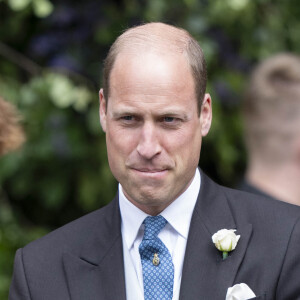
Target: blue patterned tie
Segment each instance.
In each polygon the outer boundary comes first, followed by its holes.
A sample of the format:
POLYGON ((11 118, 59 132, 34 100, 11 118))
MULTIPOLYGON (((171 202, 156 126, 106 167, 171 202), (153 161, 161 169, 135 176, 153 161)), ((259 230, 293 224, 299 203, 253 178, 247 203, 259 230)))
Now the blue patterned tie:
POLYGON ((145 300, 172 300, 173 294, 174 268, 171 256, 167 248, 157 236, 167 222, 161 215, 152 217, 149 216, 144 219, 145 231, 144 236, 139 248, 143 270, 144 296, 145 300))

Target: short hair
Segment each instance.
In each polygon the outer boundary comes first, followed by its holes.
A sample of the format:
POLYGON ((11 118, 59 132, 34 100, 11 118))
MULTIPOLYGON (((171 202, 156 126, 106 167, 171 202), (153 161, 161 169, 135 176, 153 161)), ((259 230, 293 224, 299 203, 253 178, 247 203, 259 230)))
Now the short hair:
POLYGON ((131 28, 130 28, 120 35, 112 45, 104 62, 103 75, 103 90, 106 101, 108 101, 110 90, 110 77, 114 64, 119 53, 126 50, 129 51, 136 51, 136 49, 146 51, 149 49, 160 52, 164 51, 168 53, 181 53, 187 56, 187 61, 190 66, 195 86, 195 94, 197 99, 199 112, 200 112, 206 88, 207 76, 206 69, 206 65, 203 52, 199 44, 186 30, 162 23, 148 23, 131 28))
POLYGON ((20 124, 19 125, 20 118, 15 108, 12 104, 5 101, 0 96, 0 156, 1 156, 20 147, 23 143, 25 139, 25 136, 22 128, 20 124))
POLYGON ((281 53, 267 59, 257 66, 252 73, 248 86, 245 93, 243 111, 245 127, 245 135, 246 143, 250 156, 253 155, 262 159, 266 162, 282 162, 290 156, 292 150, 292 143, 300 132, 300 57, 289 53, 281 53))

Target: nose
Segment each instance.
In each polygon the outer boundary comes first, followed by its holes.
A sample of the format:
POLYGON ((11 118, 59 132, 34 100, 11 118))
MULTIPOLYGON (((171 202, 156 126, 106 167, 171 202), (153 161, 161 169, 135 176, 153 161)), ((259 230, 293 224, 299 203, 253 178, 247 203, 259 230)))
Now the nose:
POLYGON ((141 132, 137 148, 137 153, 138 151, 139 155, 148 160, 152 159, 160 153, 161 153, 162 148, 159 141, 157 129, 155 128, 155 124, 147 123, 145 123, 141 129, 141 132))

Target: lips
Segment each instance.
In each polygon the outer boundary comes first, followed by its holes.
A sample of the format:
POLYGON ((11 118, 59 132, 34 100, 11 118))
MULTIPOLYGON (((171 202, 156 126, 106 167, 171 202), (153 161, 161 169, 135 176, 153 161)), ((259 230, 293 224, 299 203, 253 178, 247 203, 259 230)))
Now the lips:
POLYGON ((168 169, 157 169, 141 168, 132 168, 135 170, 141 172, 150 173, 154 173, 166 171, 168 169))
POLYGON ((163 168, 165 169, 158 168, 160 169, 154 168, 156 169, 150 168, 131 168, 131 169, 138 177, 146 179, 157 180, 162 180, 168 173, 168 169, 163 168))

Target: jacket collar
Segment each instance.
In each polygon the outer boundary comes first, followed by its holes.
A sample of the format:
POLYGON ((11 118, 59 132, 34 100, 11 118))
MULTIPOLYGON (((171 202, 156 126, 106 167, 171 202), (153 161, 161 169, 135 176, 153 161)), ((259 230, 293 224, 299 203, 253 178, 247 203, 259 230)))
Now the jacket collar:
POLYGON ((232 286, 238 269, 244 257, 252 231, 252 224, 240 225, 237 227, 226 195, 223 188, 218 185, 211 180, 201 171, 201 178, 202 182, 200 191, 191 222, 182 274, 180 296, 180 300, 189 299, 225 299, 226 294, 228 287, 232 286), (237 229, 237 234, 241 235, 237 248, 234 250, 226 260, 222 260, 221 254, 216 248, 212 241, 212 235, 219 230, 224 228, 229 229, 237 229))
POLYGON ((87 299, 85 300, 100 299, 113 300, 117 299, 126 300, 124 269, 121 230, 121 221, 117 196, 108 206, 101 210, 96 211, 94 218, 95 225, 93 231, 87 233, 89 236, 87 242, 78 253, 65 253, 63 256, 63 262, 68 284, 70 295, 72 300, 78 300, 87 299))

